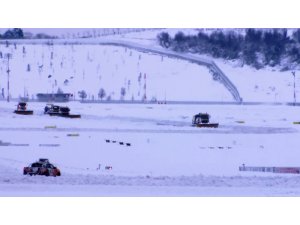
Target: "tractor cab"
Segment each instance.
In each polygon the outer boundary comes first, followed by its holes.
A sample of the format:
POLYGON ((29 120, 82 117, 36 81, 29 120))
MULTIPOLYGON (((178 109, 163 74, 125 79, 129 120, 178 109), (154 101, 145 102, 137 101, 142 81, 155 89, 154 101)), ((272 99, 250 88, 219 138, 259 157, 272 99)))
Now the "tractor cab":
POLYGON ((206 113, 198 113, 200 114, 196 114, 193 118, 193 124, 205 124, 209 123, 210 115, 206 113))
POLYGON ((17 110, 21 110, 25 111, 27 108, 27 103, 25 102, 19 102, 17 108, 17 110))
POLYGON ((70 108, 68 107, 60 107, 59 110, 61 114, 65 115, 69 115, 70 112, 70 108))
POLYGON ((19 102, 17 106, 17 110, 14 111, 14 113, 22 115, 32 115, 33 113, 33 111, 31 110, 27 110, 27 103, 25 102, 19 102))
POLYGON ((51 104, 47 104, 44 109, 44 114, 47 114, 51 116, 57 116, 71 118, 81 118, 81 115, 70 114, 70 108, 66 106, 59 106, 51 104))
POLYGON ((220 125, 217 123, 210 123, 210 115, 207 113, 199 113, 193 116, 192 125, 196 127, 205 127, 212 128, 216 128, 220 125))
POLYGON ((59 106, 51 104, 47 104, 44 109, 44 114, 49 114, 53 113, 53 114, 57 113, 55 114, 59 113, 59 106))

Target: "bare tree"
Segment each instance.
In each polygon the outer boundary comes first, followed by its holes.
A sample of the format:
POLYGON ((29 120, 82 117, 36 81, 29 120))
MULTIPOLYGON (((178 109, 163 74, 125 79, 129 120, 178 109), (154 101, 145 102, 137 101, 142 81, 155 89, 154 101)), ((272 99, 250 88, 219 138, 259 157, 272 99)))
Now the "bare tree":
POLYGON ((86 91, 82 90, 78 92, 79 96, 82 100, 82 101, 87 98, 87 94, 86 91))
POLYGON ((121 89, 121 100, 123 100, 125 95, 126 95, 126 90, 123 86, 121 89))
POLYGON ((101 87, 98 93, 98 98, 102 99, 101 100, 102 102, 102 100, 106 95, 106 93, 104 89, 102 88, 101 87))

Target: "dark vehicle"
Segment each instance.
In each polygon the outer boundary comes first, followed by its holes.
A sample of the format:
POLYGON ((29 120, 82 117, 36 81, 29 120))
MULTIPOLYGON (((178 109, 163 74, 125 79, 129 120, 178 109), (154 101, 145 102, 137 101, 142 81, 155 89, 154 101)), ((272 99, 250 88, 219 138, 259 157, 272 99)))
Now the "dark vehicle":
POLYGON ((49 160, 47 159, 41 158, 40 157, 39 162, 44 163, 49 163, 49 160))
POLYGON ((204 113, 200 113, 196 115, 193 117, 193 124, 205 123, 205 124, 209 123, 210 116, 208 115, 210 114, 204 113))
POLYGON ((17 108, 18 109, 14 111, 14 113, 24 115, 32 115, 33 113, 33 111, 31 110, 27 110, 27 103, 25 102, 19 102, 17 108))
POLYGON ((24 167, 23 172, 24 175, 31 175, 29 176, 35 175, 54 176, 54 177, 59 176, 61 176, 61 173, 59 169, 52 164, 50 163, 48 159, 40 159, 40 160, 36 162, 31 164, 27 167, 24 167))
POLYGON ((26 110, 27 106, 27 103, 23 102, 20 102, 18 105, 18 110, 26 110))
POLYGON ((56 116, 72 118, 81 118, 81 115, 78 115, 70 114, 70 108, 65 106, 59 106, 51 104, 47 104, 44 109, 44 114, 47 114, 51 116, 56 116))
POLYGON ((59 110, 62 115, 71 115, 69 114, 70 112, 70 108, 68 107, 60 107, 60 109, 59 110))
POLYGON ((192 125, 198 127, 206 127, 217 128, 219 124, 217 123, 210 123, 210 115, 206 113, 199 113, 194 116, 192 121, 192 125))
POLYGON ((47 104, 44 109, 44 114, 59 114, 59 111, 60 107, 52 104, 47 104))

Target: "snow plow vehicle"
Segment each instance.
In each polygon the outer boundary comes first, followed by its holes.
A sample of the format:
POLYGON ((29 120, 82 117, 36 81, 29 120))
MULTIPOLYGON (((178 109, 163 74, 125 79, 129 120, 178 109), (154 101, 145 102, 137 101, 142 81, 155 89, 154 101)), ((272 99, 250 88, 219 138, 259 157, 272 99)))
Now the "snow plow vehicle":
POLYGON ((197 114, 193 116, 192 125, 198 127, 205 127, 212 128, 216 128, 220 125, 217 123, 210 123, 210 115, 206 113, 200 113, 198 114, 197 114))
POLYGON ((44 109, 44 114, 47 114, 51 116, 57 116, 71 118, 81 118, 81 115, 70 114, 70 108, 68 107, 59 106, 51 104, 47 104, 44 109))
POLYGON ((59 106, 58 106, 51 104, 47 104, 44 109, 44 114, 55 115, 59 114, 59 106))
POLYGON ((24 167, 23 171, 23 175, 31 175, 29 176, 35 175, 54 176, 54 177, 59 176, 61 176, 61 173, 59 169, 52 164, 50 163, 48 159, 38 159, 40 160, 31 164, 27 167, 24 167))
POLYGON ((27 110, 27 103, 25 102, 19 102, 17 108, 18 109, 14 111, 14 113, 22 115, 32 115, 33 113, 33 111, 31 110, 27 110))

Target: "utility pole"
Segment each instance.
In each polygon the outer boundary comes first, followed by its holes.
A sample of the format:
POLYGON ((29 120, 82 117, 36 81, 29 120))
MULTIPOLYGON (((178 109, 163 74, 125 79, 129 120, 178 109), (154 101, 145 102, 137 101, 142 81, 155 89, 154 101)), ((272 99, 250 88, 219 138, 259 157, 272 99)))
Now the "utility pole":
POLYGON ((10 72, 9 61, 12 55, 9 53, 8 53, 5 55, 7 59, 7 102, 11 101, 10 100, 10 89, 9 91, 10 85, 9 81, 10 77, 10 72))
POLYGON ((147 100, 147 92, 146 79, 146 72, 144 75, 144 92, 143 101, 146 102, 147 100))
POLYGON ((292 71, 292 74, 294 78, 294 102, 293 104, 295 107, 296 103, 296 90, 295 77, 295 71, 292 71))

